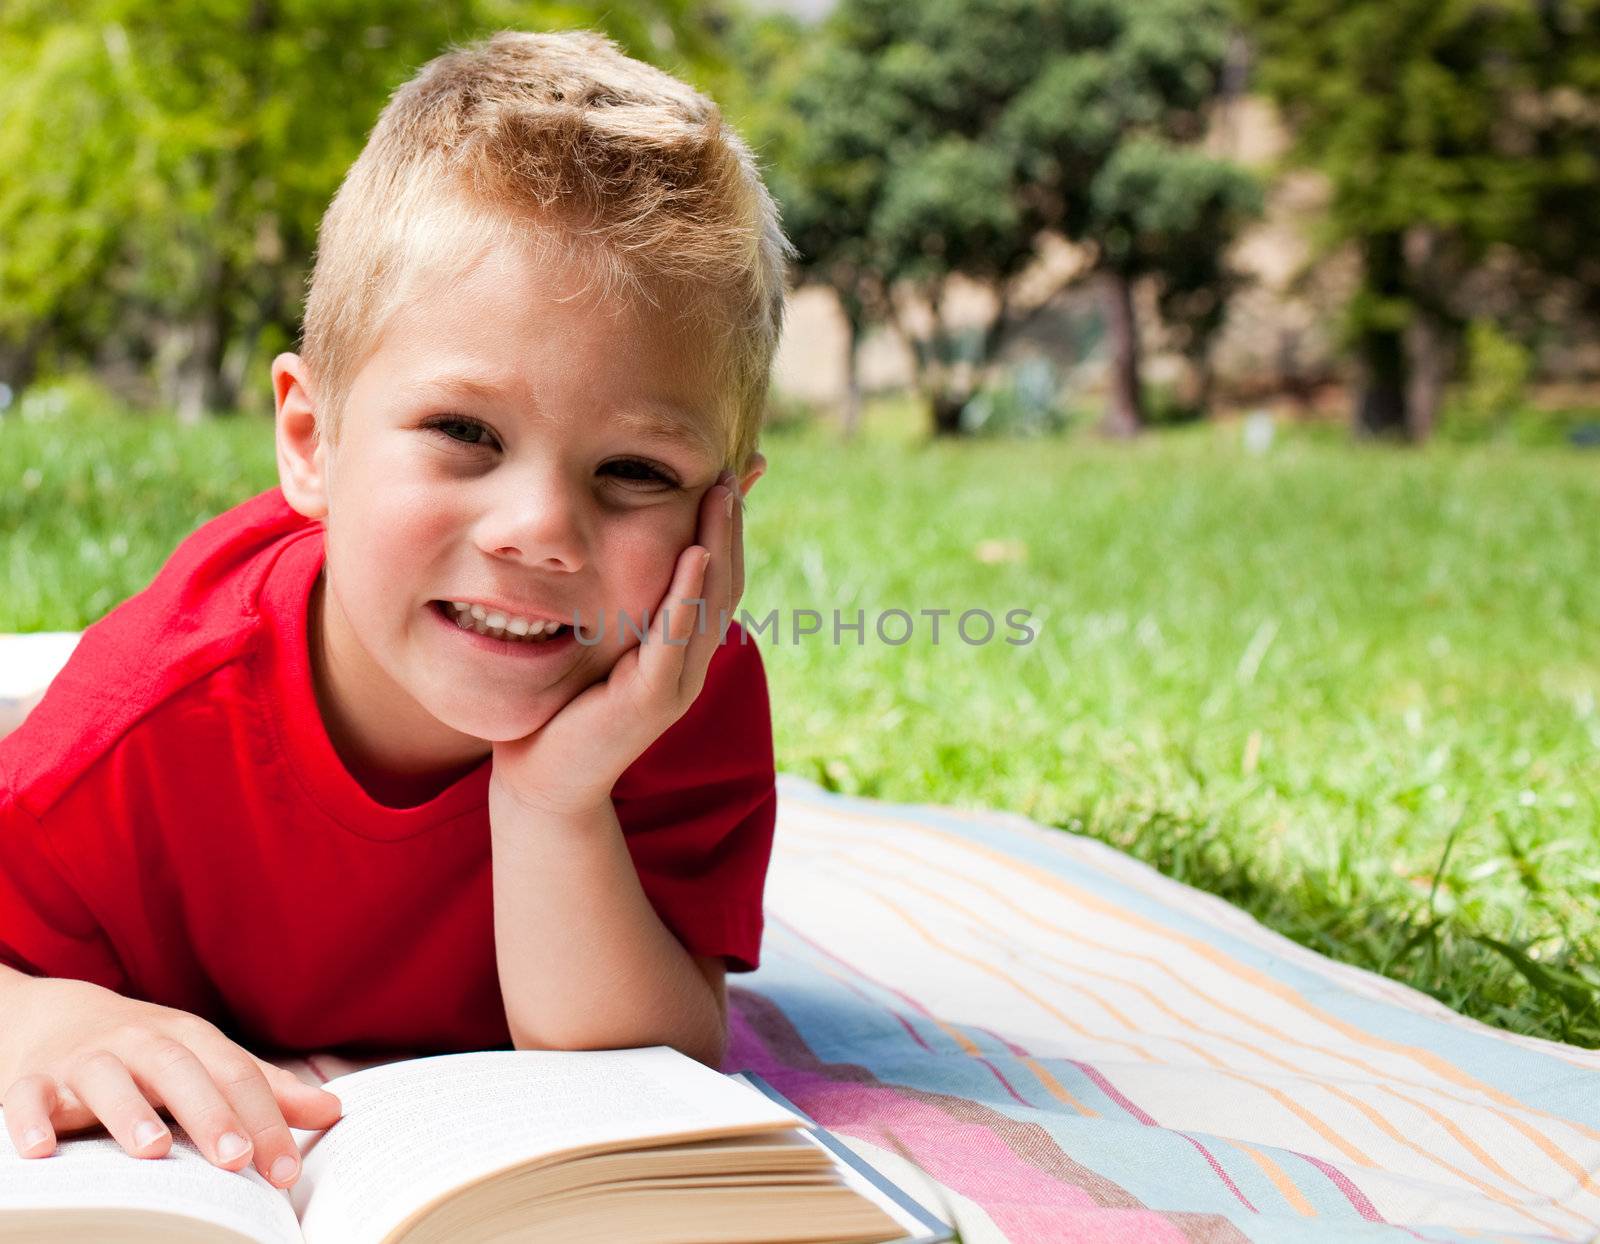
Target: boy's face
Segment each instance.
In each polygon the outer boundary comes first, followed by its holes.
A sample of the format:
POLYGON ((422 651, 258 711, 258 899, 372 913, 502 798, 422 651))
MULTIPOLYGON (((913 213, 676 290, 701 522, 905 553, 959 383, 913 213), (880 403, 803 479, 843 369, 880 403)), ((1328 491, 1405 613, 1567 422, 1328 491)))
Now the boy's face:
MULTIPOLYGON (((293 508, 326 524, 326 562, 318 612, 327 685, 318 692, 350 744, 376 765, 418 771, 487 755, 483 742, 519 739, 538 729, 639 641, 622 619, 654 618, 679 554, 695 541, 699 501, 722 469, 716 434, 704 445, 671 429, 715 429, 723 400, 714 355, 670 307, 600 299, 582 271, 538 263, 514 248, 495 248, 454 281, 432 283, 400 312, 353 382, 335 445, 312 443, 313 389, 297 356, 283 355, 274 365, 282 486, 293 508), (587 639, 605 622, 602 641, 581 644, 570 634, 544 646, 485 639, 451 621, 453 600, 570 622, 580 613, 587 639)), ((763 470, 760 458, 741 483, 748 489, 763 470)))

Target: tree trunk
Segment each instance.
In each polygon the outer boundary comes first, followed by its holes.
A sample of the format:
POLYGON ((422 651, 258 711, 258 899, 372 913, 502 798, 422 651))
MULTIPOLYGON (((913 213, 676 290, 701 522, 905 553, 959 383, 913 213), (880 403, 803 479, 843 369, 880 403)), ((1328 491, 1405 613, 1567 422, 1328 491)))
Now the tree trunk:
POLYGON ((41 351, 47 336, 48 321, 35 321, 30 327, 28 335, 12 347, 0 342, 0 383, 8 387, 14 401, 32 383, 38 372, 41 351))
POLYGON ((1392 329, 1372 329, 1362 332, 1359 341, 1361 378, 1356 410, 1358 433, 1367 436, 1390 437, 1404 434, 1406 430, 1406 371, 1402 333, 1392 329))
POLYGON ((1198 411, 1201 418, 1210 418, 1211 406, 1216 386, 1215 372, 1209 348, 1189 357, 1189 395, 1193 408, 1198 411))
POLYGON ((972 395, 971 385, 962 382, 959 374, 961 370, 955 363, 943 313, 946 284, 942 279, 934 283, 926 296, 931 325, 925 341, 913 341, 917 361, 917 388, 928 404, 932 434, 936 437, 962 436, 960 414, 972 395))
POLYGON ((1108 402, 1102 430, 1107 435, 1126 438, 1136 435, 1144 425, 1144 420, 1139 373, 1139 342, 1130 281, 1120 272, 1108 269, 1101 273, 1102 293, 1110 352, 1108 379, 1108 402))
POLYGON ((1459 319, 1450 312, 1449 296, 1459 285, 1461 274, 1460 256, 1439 228, 1419 225, 1409 229, 1404 238, 1407 284, 1414 305, 1406 343, 1411 371, 1407 395, 1407 431, 1413 442, 1425 442, 1433 432, 1446 387, 1454 372, 1460 329, 1459 319))
POLYGON ((1419 308, 1413 322, 1409 338, 1411 371, 1407 400, 1407 433, 1413 442, 1426 442, 1433 433, 1444 394, 1454 363, 1454 344, 1450 327, 1437 315, 1419 308))
MULTIPOLYGON (((1406 434, 1407 370, 1403 329, 1386 323, 1369 323, 1361 329, 1357 341, 1360 376, 1355 409, 1357 434, 1366 436, 1391 437, 1406 434)), ((1366 239, 1363 249, 1365 291, 1380 299, 1390 300, 1404 297, 1402 237, 1390 232, 1366 239)))
POLYGON ((961 394, 940 390, 931 395, 930 402, 934 435, 939 436, 958 436, 962 434, 960 415, 970 398, 970 394, 961 394))
POLYGON ((224 345, 224 336, 220 313, 209 307, 197 313, 189 327, 189 346, 187 355, 180 366, 176 381, 176 410, 180 424, 191 426, 198 424, 208 415, 219 410, 222 404, 221 364, 224 345))
POLYGON ((224 355, 229 343, 232 325, 227 303, 231 288, 231 268, 214 249, 207 263, 204 297, 188 323, 188 351, 178 369, 176 401, 177 413, 180 424, 191 426, 226 407, 228 396, 223 370, 224 355))
POLYGON ((848 337, 845 354, 845 386, 840 421, 841 438, 846 441, 853 439, 859 428, 862 400, 859 366, 859 353, 863 330, 862 315, 847 309, 848 337))

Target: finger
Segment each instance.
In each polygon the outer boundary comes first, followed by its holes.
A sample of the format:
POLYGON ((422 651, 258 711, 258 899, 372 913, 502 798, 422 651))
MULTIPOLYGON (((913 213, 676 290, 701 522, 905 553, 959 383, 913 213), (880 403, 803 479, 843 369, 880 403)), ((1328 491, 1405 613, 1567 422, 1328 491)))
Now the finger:
POLYGON ((208 1044, 198 1045, 196 1053, 210 1079, 222 1092, 252 1146, 254 1164, 259 1173, 277 1187, 287 1187, 293 1183, 300 1170, 299 1152, 277 1100, 276 1093, 256 1057, 230 1042, 213 1047, 208 1044))
POLYGON ((666 691, 676 692, 692 635, 698 624, 701 609, 694 602, 703 597, 709 551, 701 545, 692 545, 679 555, 672 582, 639 652, 639 672, 651 695, 666 691))
POLYGON ((336 1095, 321 1087, 310 1083, 290 1072, 260 1058, 255 1059, 273 1090, 279 1107, 289 1127, 307 1130, 320 1130, 331 1126, 342 1116, 342 1104, 336 1095))
POLYGON ((722 626, 731 612, 730 599, 732 572, 731 544, 735 513, 738 509, 736 481, 729 472, 726 484, 710 490, 704 523, 709 529, 708 548, 720 550, 720 554, 711 557, 700 592, 704 605, 704 623, 693 635, 681 669, 679 695, 690 702, 698 695, 711 659, 720 642, 722 626))
POLYGON ((7 1091, 2 1102, 7 1129, 16 1152, 23 1158, 45 1157, 54 1151, 56 1136, 51 1116, 59 1103, 54 1078, 37 1073, 20 1078, 7 1091))
POLYGON ((65 1078, 72 1090, 119 1144, 131 1155, 144 1158, 162 1157, 171 1149, 171 1133, 141 1090, 121 1058, 107 1050, 97 1050, 76 1063, 65 1078))
POLYGON ((59 1080, 55 1080, 56 1106, 52 1113, 52 1118, 59 1134, 85 1127, 98 1125, 99 1121, 83 1103, 69 1085, 59 1080))
POLYGON ((201 1152, 217 1166, 237 1172, 249 1163, 253 1147, 249 1132, 208 1067, 188 1044, 168 1037, 156 1037, 130 1056, 129 1068, 143 1089, 166 1107, 201 1152))
POLYGON ((38 1073, 44 1075, 52 1094, 49 1120, 53 1131, 57 1137, 88 1128, 101 1127, 101 1121, 86 1107, 68 1084, 47 1073, 38 1073))

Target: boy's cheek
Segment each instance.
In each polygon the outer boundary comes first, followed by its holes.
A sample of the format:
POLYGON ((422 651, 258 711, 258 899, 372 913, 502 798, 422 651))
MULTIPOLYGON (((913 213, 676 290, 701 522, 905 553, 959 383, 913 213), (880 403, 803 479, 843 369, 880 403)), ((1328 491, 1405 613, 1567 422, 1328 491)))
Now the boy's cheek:
POLYGON ((608 577, 619 587, 608 607, 608 622, 618 609, 626 610, 636 621, 648 613, 652 618, 670 588, 679 558, 684 550, 694 543, 694 527, 675 524, 671 529, 658 529, 650 538, 616 550, 618 575, 608 577))

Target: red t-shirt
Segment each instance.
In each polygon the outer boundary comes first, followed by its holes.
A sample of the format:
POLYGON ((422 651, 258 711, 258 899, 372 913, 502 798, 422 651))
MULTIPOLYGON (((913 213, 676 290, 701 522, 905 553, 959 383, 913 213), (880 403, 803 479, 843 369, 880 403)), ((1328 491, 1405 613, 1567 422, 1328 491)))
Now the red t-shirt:
MULTIPOLYGON (((252 1049, 450 1050, 503 1047, 510 1041, 495 967, 487 761, 425 803, 400 809, 377 803, 343 766, 326 733, 314 698, 307 642, 308 600, 323 562, 323 527, 292 512, 277 487, 212 520, 183 542, 151 585, 90 627, 45 697, 19 729, 0 742, 0 962, 36 975, 76 978, 207 1017, 252 1049)), ((612 797, 643 887, 659 916, 692 954, 725 956, 735 972, 756 966, 762 928, 762 894, 776 812, 770 717, 763 667, 754 642, 734 623, 712 659, 700 697, 619 779, 612 797)))

